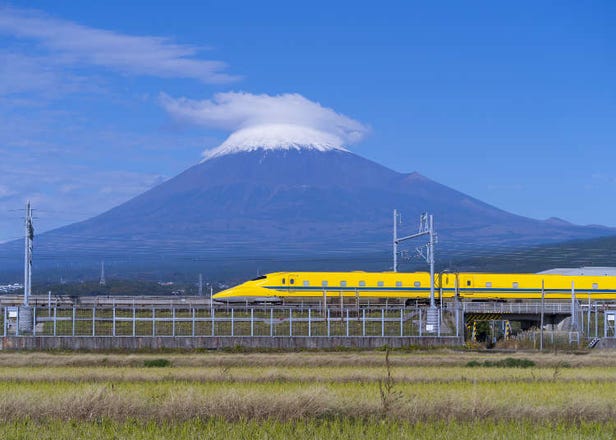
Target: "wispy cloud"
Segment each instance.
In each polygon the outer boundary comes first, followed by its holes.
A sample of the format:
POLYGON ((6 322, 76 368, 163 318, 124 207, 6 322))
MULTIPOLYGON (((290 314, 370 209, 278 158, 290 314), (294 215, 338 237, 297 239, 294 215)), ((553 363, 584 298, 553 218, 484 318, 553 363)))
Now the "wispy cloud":
POLYGON ((0 185, 0 200, 10 197, 16 194, 16 191, 13 190, 6 185, 0 185))
POLYGON ((10 169, 0 166, 0 242, 19 237, 22 226, 20 210, 26 200, 30 200, 38 213, 37 230, 41 232, 94 216, 104 210, 111 208, 148 189, 164 181, 166 177, 161 174, 106 170, 99 170, 76 166, 54 165, 46 168, 38 167, 27 171, 10 169))
POLYGON ((18 105, 40 105, 50 99, 57 98, 69 93, 84 91, 94 92, 100 90, 98 86, 86 78, 65 70, 53 56, 30 55, 9 50, 0 52, 0 97, 5 97, 13 96, 13 104, 18 105), (25 99, 26 94, 37 99, 25 99), (14 96, 21 96, 19 100, 14 96))
POLYGON ((616 183, 616 177, 613 176, 609 174, 602 172, 593 172, 590 179, 596 182, 609 183, 616 183))
POLYGON ((368 131, 368 127, 357 121, 298 94, 284 94, 272 96, 265 94, 258 95, 242 92, 217 93, 211 100, 193 100, 185 98, 173 98, 163 94, 159 100, 168 113, 177 119, 201 126, 234 132, 220 148, 233 147, 269 146, 276 143, 291 144, 300 144, 304 143, 324 145, 331 147, 340 147, 357 142, 363 138, 368 131))
POLYGON ((0 34, 8 35, 15 38, 33 40, 54 54, 55 62, 67 65, 92 65, 104 67, 121 73, 154 76, 166 78, 191 78, 207 83, 228 83, 238 78, 225 72, 226 64, 220 61, 207 60, 198 58, 199 47, 175 43, 167 38, 151 36, 133 36, 111 31, 89 27, 69 21, 51 17, 40 12, 9 7, 0 7, 0 34))

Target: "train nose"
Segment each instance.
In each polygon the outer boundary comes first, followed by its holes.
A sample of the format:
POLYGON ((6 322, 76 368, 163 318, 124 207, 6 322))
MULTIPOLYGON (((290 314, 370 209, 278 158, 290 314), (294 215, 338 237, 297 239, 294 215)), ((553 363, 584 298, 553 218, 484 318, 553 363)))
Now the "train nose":
POLYGON ((216 301, 225 301, 231 298, 237 297, 238 295, 238 288, 234 287, 219 292, 213 295, 212 294, 212 299, 216 301))
POLYGON ((279 302, 280 298, 274 296, 270 290, 259 286, 243 284, 220 292, 211 297, 215 301, 227 303, 236 302, 256 303, 263 302, 279 302))

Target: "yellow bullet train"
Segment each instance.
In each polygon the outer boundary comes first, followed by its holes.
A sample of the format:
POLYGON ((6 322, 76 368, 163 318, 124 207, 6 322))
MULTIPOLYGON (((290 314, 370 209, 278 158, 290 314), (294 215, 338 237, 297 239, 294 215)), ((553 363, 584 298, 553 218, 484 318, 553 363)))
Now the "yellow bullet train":
MULTIPOLYGON (((228 303, 235 302, 262 302, 277 303, 334 301, 351 302, 391 302, 408 303, 428 300, 430 295, 430 274, 426 272, 403 273, 399 272, 359 272, 280 272, 267 274, 215 294, 212 298, 216 301, 228 303)), ((436 299, 450 299, 456 296, 463 300, 502 301, 540 299, 543 291, 546 299, 570 300, 573 290, 579 299, 590 297, 594 301, 616 300, 616 275, 579 275, 515 273, 447 273, 435 273, 434 287, 436 299)))

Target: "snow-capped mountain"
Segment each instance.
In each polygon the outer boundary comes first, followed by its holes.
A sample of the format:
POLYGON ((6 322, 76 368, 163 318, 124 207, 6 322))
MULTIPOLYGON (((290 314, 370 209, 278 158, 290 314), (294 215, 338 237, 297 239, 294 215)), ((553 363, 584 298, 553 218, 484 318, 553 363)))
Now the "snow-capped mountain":
POLYGON ((335 135, 312 128, 290 124, 263 124, 238 130, 232 134, 217 148, 207 151, 204 155, 204 161, 212 158, 235 153, 263 150, 303 150, 330 151, 334 150, 349 151, 342 146, 342 140, 335 135))
MULTIPOLYGON (((279 147, 219 149, 217 153, 173 178, 126 202, 91 219, 42 234, 35 239, 35 260, 52 264, 60 258, 79 264, 87 261, 118 258, 131 262, 157 261, 159 265, 184 265, 198 260, 200 271, 224 257, 240 264, 246 256, 276 258, 283 263, 285 256, 345 255, 348 259, 375 252, 390 253, 392 236, 392 210, 396 208, 404 213, 402 233, 416 233, 419 215, 426 210, 433 214, 439 238, 438 253, 440 258, 455 258, 465 250, 499 248, 604 236, 614 234, 614 230, 600 226, 584 227, 553 220, 540 221, 511 214, 433 181, 417 173, 399 173, 336 146, 316 148, 314 143, 305 148, 289 143, 279 147)), ((1 246, 0 253, 20 254, 22 243, 18 241, 1 246)), ((386 263, 369 267, 387 269, 386 263)), ((361 263, 355 269, 366 268, 361 263)))

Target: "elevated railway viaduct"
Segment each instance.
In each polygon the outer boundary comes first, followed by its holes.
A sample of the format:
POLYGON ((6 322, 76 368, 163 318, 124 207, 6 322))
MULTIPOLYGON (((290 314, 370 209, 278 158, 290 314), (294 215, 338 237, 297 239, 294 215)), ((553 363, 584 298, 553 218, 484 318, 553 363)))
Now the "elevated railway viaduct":
POLYGON ((102 297, 32 296, 30 303, 34 313, 32 330, 19 331, 19 312, 23 296, 0 296, 0 316, 3 322, 3 349, 117 349, 127 350, 144 348, 213 349, 238 346, 288 349, 349 347, 372 348, 385 344, 391 346, 462 345, 468 334, 464 329, 474 322, 487 321, 511 321, 520 323, 520 329, 539 328, 543 317, 543 323, 555 325, 567 320, 577 323, 576 331, 582 334, 580 341, 598 336, 616 340, 613 327, 616 304, 595 303, 581 307, 579 303, 546 301, 543 305, 539 301, 518 303, 449 301, 444 303, 441 314, 443 324, 438 333, 426 331, 424 306, 403 307, 399 305, 372 304, 369 308, 365 306, 340 308, 333 305, 323 310, 320 305, 295 304, 282 306, 267 304, 257 305, 245 303, 213 304, 207 297, 129 296, 102 297))

